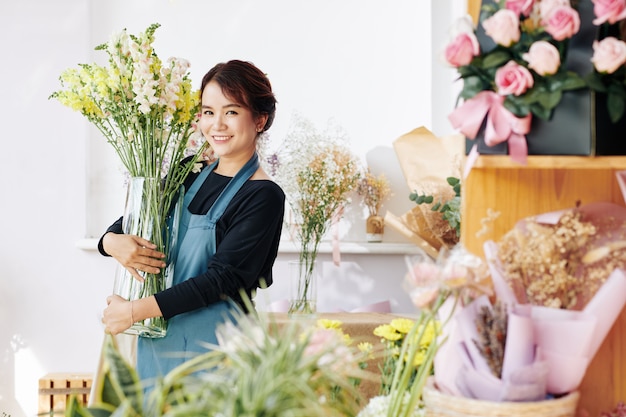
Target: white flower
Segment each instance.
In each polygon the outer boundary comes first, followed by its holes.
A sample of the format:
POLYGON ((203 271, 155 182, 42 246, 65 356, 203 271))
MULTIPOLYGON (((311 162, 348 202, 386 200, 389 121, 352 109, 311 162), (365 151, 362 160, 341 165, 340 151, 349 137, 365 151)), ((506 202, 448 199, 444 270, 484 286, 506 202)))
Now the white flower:
MULTIPOLYGON (((390 396, 378 396, 370 399, 370 400, 366 407, 360 411, 357 417, 386 417, 390 404, 390 396)), ((409 417, 425 417, 425 409, 419 405, 409 417)), ((408 393, 403 397, 403 402, 407 402, 409 398, 408 393)))

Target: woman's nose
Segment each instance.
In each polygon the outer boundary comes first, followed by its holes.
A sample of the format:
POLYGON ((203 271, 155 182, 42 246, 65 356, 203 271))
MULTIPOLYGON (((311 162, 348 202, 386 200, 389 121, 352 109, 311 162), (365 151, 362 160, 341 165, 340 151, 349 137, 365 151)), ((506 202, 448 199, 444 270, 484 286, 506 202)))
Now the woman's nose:
POLYGON ((214 116, 213 121, 214 128, 218 129, 222 129, 225 125, 225 120, 223 115, 220 115, 218 114, 214 116))

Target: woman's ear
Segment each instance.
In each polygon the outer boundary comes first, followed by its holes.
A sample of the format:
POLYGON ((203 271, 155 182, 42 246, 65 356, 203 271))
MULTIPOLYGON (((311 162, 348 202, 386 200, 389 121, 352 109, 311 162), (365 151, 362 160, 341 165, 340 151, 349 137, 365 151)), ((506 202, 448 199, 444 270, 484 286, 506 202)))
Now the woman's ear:
POLYGON ((263 131, 268 119, 268 115, 266 114, 262 114, 257 118, 256 123, 256 129, 257 133, 259 133, 263 131))

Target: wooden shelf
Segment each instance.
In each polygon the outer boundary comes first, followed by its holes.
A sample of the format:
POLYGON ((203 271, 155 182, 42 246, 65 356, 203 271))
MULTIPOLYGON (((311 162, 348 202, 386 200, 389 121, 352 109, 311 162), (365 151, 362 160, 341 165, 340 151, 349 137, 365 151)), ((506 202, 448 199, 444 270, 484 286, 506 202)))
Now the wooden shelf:
POLYGON ((626 169, 626 156, 599 156, 595 157, 583 156, 550 156, 546 155, 528 156, 526 165, 512 161, 508 155, 480 155, 472 168, 494 168, 517 169, 525 170, 526 169, 578 169, 626 169))
POLYGON ((626 170, 626 157, 533 156, 529 156, 528 163, 524 165, 514 162, 507 155, 480 155, 463 184, 462 221, 461 239, 470 251, 483 256, 482 246, 486 240, 497 240, 514 226, 517 221, 523 218, 541 213, 574 207, 577 202, 586 203, 605 201, 624 205, 624 200, 615 173, 621 170, 626 170), (490 212, 498 215, 493 221, 487 221, 490 212))

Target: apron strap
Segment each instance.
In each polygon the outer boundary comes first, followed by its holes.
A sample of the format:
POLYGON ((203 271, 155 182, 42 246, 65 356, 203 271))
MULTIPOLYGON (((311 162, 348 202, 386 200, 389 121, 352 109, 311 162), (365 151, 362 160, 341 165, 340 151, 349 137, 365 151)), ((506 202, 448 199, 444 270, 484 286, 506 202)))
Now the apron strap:
POLYGON ((207 214, 210 223, 216 224, 228 206, 233 197, 243 185, 257 170, 259 166, 258 156, 256 152, 255 152, 251 159, 241 168, 222 191, 215 202, 210 209, 207 214))

